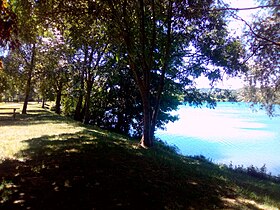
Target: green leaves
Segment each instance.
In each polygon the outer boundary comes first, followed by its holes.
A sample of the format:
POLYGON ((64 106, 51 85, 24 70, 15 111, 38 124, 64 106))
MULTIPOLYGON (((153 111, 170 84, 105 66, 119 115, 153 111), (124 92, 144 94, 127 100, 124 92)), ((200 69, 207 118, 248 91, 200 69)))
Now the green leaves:
MULTIPOLYGON (((279 103, 280 81, 279 55, 280 49, 280 30, 279 13, 279 6, 272 7, 263 13, 263 16, 256 16, 252 24, 253 25, 247 25, 248 27, 245 33, 247 45, 249 50, 248 55, 251 63, 250 67, 250 71, 248 73, 248 83, 249 85, 247 95, 250 101, 259 102, 265 105, 270 115, 274 108, 274 103, 279 103), (257 89, 257 94, 253 94, 251 93, 257 89)), ((267 0, 262 2, 268 4, 273 4, 277 2, 267 0)))
POLYGON ((5 47, 6 44, 8 44, 12 47, 15 47, 17 44, 17 40, 15 39, 13 39, 13 35, 16 35, 18 31, 17 24, 17 17, 15 13, 12 10, 10 6, 9 1, 3 0, 1 0, 0 3, 0 44, 1 48, 3 46, 5 47))

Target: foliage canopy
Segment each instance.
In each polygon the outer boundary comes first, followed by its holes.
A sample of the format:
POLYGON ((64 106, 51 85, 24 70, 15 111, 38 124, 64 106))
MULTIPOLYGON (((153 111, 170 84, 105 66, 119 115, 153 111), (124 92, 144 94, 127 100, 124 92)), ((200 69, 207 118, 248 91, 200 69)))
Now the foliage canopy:
POLYGON ((34 58, 28 66, 32 76, 36 74, 36 78, 46 78, 46 75, 54 75, 56 81, 60 81, 59 85, 55 82, 47 85, 40 79, 39 89, 44 92, 47 88, 56 90, 56 112, 60 113, 59 108, 62 102, 65 112, 87 124, 91 123, 128 133, 133 129, 142 134, 141 144, 148 147, 153 145, 154 134, 156 127, 161 127, 169 120, 175 120, 174 116, 170 116, 167 112, 175 108, 183 100, 185 93, 196 92, 194 80, 203 75, 207 77, 212 85, 217 81, 222 79, 224 74, 234 76, 247 70, 242 61, 244 51, 239 40, 228 36, 226 21, 228 14, 226 10, 220 10, 220 5, 212 0, 185 1, 181 0, 148 1, 144 0, 112 0, 98 1, 56 0, 50 1, 44 0, 27 2, 22 0, 15 3, 14 10, 20 19, 19 29, 23 26, 30 28, 28 32, 20 35, 23 46, 30 44, 39 51, 31 58, 34 58), (52 43, 61 43, 56 48, 61 54, 55 53, 46 40, 52 43), (40 59, 38 53, 44 55, 47 59, 40 59), (59 68, 56 64, 63 64, 64 68, 59 68), (59 74, 50 74, 50 72, 59 72, 59 74), (64 75, 63 78, 57 75, 64 75))

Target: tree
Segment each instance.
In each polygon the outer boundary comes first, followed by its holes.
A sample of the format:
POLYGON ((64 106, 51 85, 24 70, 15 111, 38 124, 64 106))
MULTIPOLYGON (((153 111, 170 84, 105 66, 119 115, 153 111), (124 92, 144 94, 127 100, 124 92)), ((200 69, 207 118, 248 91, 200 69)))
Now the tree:
MULTIPOLYGON (((248 75, 248 85, 247 89, 246 97, 249 101, 262 103, 266 107, 269 114, 273 114, 274 106, 277 102, 279 104, 280 82, 279 51, 280 51, 280 27, 279 10, 280 6, 278 1, 278 6, 270 7, 263 11, 260 16, 256 16, 251 25, 247 24, 248 28, 245 32, 245 37, 246 35, 249 45, 249 50, 251 61, 251 67, 250 71, 248 75)), ((271 0, 264 0, 266 1, 260 1, 264 4, 269 5, 277 5, 277 1, 271 0)))
POLYGON ((55 97, 56 97, 55 102, 55 111, 57 114, 61 114, 61 106, 62 96, 63 92, 66 88, 67 83, 69 79, 68 75, 70 67, 70 59, 68 59, 72 57, 72 49, 69 45, 64 39, 60 32, 54 25, 49 28, 47 32, 45 32, 43 39, 44 40, 40 46, 40 57, 38 60, 38 66, 40 66, 40 70, 38 70, 38 80, 40 84, 41 95, 47 95, 50 90, 53 90, 55 97), (47 84, 44 78, 47 79, 47 84))
MULTIPOLYGON (((75 51, 72 61, 76 71, 78 71, 79 77, 78 75, 79 81, 74 85, 80 84, 79 90, 79 94, 75 113, 74 118, 78 120, 82 120, 84 124, 89 124, 90 118, 91 97, 93 88, 93 85, 96 78, 101 76, 102 72, 102 67, 106 61, 106 53, 108 44, 103 40, 104 36, 101 31, 97 32, 97 34, 92 33, 92 31, 83 30, 79 30, 71 28, 71 32, 70 36, 74 34, 75 36, 83 34, 80 38, 70 42, 70 43, 75 51), (81 112, 83 103, 84 105, 83 110, 81 112), (89 31, 89 38, 87 35, 89 31), (83 31, 83 33, 79 32, 83 31)), ((95 28, 96 29, 89 28, 92 30, 100 30, 95 28)))
MULTIPOLYGON (((106 68, 101 81, 96 80, 93 87, 93 94, 91 98, 91 123, 95 124, 103 128, 127 135, 139 138, 143 132, 143 126, 142 128, 143 119, 141 98, 132 74, 127 64, 128 62, 126 54, 118 54, 118 58, 112 58, 107 61, 105 68, 106 68)), ((183 96, 183 89, 181 85, 176 83, 172 80, 168 80, 162 97, 158 119, 156 124, 157 128, 163 128, 166 123, 178 119, 174 116, 167 112, 175 109, 182 101, 180 97, 183 96)), ((153 88, 157 88, 157 85, 153 86, 154 82, 151 82, 153 88)), ((155 82, 156 78, 154 78, 155 82)))
POLYGON ((36 57, 38 45, 40 38, 39 36, 40 32, 40 28, 37 17, 34 13, 35 8, 34 8, 32 3, 28 1, 11 1, 12 8, 11 6, 12 11, 16 14, 17 18, 17 28, 18 32, 17 37, 13 37, 13 40, 18 40, 19 44, 13 51, 9 51, 9 56, 12 58, 17 60, 16 63, 18 63, 18 71, 22 71, 24 76, 25 82, 25 96, 22 111, 23 114, 26 114, 28 102, 30 94, 32 87, 32 78, 34 74, 36 63, 36 57))
MULTIPOLYGON (((222 78, 222 74, 235 75, 244 69, 240 61, 242 54, 242 47, 238 41, 228 36, 225 23, 226 11, 218 9, 213 0, 199 0, 195 1, 171 0, 156 1, 136 0, 110 0, 100 1, 56 0, 52 1, 40 0, 35 3, 42 17, 46 17, 47 21, 54 21, 63 28, 77 25, 86 32, 90 32, 91 37, 85 33, 81 33, 88 42, 79 46, 88 46, 82 58, 92 54, 96 56, 95 62, 99 60, 98 56, 102 51, 105 42, 117 48, 114 58, 118 59, 123 52, 127 59, 127 66, 133 78, 140 95, 143 121, 143 133, 141 145, 149 147, 153 145, 154 133, 159 121, 160 113, 163 113, 161 102, 169 80, 183 87, 195 86, 194 79, 204 74, 213 82, 222 78), (89 31, 90 28, 99 30, 89 31)), ((96 63, 88 62, 90 72, 86 73, 89 77, 87 89, 91 90, 92 74, 96 63)), ((77 32, 76 36, 72 36, 72 40, 80 40, 77 32)))
POLYGON ((192 77, 197 77, 204 74, 211 80, 215 80, 221 77, 222 68, 229 74, 234 74, 242 69, 239 59, 241 48, 238 42, 232 39, 226 39, 226 33, 224 18, 225 12, 211 11, 209 9, 215 6, 213 1, 163 1, 159 2, 155 1, 124 1, 105 1, 108 7, 106 18, 109 22, 111 31, 110 35, 116 35, 112 38, 117 42, 125 45, 129 61, 129 67, 132 72, 141 96, 143 108, 143 136, 141 141, 141 145, 149 147, 153 145, 153 139, 158 115, 160 108, 160 103, 164 89, 166 79, 171 78, 174 80, 178 80, 183 84, 190 84, 192 77), (222 67, 211 70, 210 66, 218 66, 222 67), (153 81, 155 85, 152 89, 152 77, 157 78, 153 81))
MULTIPOLYGON (((74 118, 76 119, 82 120, 84 124, 89 124, 90 118, 91 98, 94 81, 96 78, 102 74, 102 67, 105 63, 108 50, 110 44, 108 41, 108 36, 106 35, 104 26, 96 16, 92 16, 89 12, 85 12, 81 15, 63 15, 62 19, 67 23, 63 30, 67 31, 64 35, 68 38, 69 45, 75 50, 72 61, 76 68, 75 68, 79 73, 80 83, 79 94, 74 118)), ((73 5, 78 6, 74 11, 78 8, 83 6, 82 2, 71 2, 71 4, 64 4, 65 7, 73 5)), ((88 8, 92 6, 89 0, 86 4, 88 8)))
POLYGON ((25 75, 21 65, 19 61, 20 60, 16 55, 16 54, 9 53, 7 57, 2 57, 1 59, 3 62, 3 68, 1 71, 2 79, 4 87, 2 90, 3 99, 7 101, 11 101, 18 100, 22 99, 22 97, 24 90, 24 81, 25 75))

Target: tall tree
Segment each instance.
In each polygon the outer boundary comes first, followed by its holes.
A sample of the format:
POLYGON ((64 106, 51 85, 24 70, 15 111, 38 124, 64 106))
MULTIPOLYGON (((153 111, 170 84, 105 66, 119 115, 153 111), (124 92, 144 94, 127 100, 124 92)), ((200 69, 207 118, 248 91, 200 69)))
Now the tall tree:
POLYGON ((41 85, 42 95, 47 94, 50 89, 54 91, 56 99, 55 100, 55 111, 57 114, 61 114, 61 105, 62 95, 69 78, 68 74, 70 66, 70 62, 69 60, 72 56, 72 48, 66 42, 58 29, 54 25, 48 29, 48 32, 45 32, 42 43, 39 49, 40 53, 38 61, 38 66, 40 66, 40 70, 38 73, 38 80, 41 85), (43 78, 48 78, 47 85, 43 78))
POLYGON ((144 129, 141 144, 148 147, 152 146, 155 128, 160 107, 160 103, 166 79, 171 78, 185 84, 190 84, 193 77, 197 77, 203 74, 207 76, 211 81, 221 77, 223 70, 229 74, 234 74, 242 69, 239 58, 241 48, 238 42, 232 39, 225 38, 227 34, 224 19, 225 12, 211 11, 215 6, 213 1, 176 1, 168 0, 159 2, 157 1, 130 1, 124 0, 122 1, 106 1, 110 12, 105 18, 110 22, 111 35, 116 35, 112 38, 120 43, 124 43, 128 56, 130 69, 133 74, 142 99, 144 124, 143 125, 144 129), (151 88, 152 76, 157 78, 154 82, 157 88, 151 88))
MULTIPOLYGON (((88 124, 90 120, 91 94, 92 94, 93 84, 96 77, 101 74, 102 67, 106 61, 106 53, 108 49, 109 44, 105 34, 103 25, 97 20, 90 20, 93 19, 86 14, 84 15, 83 20, 79 19, 80 23, 78 24, 72 23, 69 29, 69 33, 70 43, 73 48, 76 49, 76 55, 73 55, 80 59, 76 60, 81 72, 81 80, 82 90, 84 87, 84 81, 85 83, 85 94, 83 118, 83 123, 88 124)), ((79 108, 80 110, 83 93, 81 92, 79 100, 77 104, 77 115, 79 108)))
MULTIPOLYGON (((91 112, 92 119, 91 122, 103 128, 113 130, 120 133, 133 136, 138 138, 143 132, 143 126, 142 128, 143 119, 141 97, 138 90, 131 71, 128 67, 128 62, 126 54, 118 54, 118 57, 109 59, 109 60, 106 64, 106 70, 102 75, 102 80, 95 80, 93 94, 91 98, 92 103, 91 112)), ((159 114, 156 127, 161 129, 168 122, 177 119, 168 112, 176 108, 182 101, 179 96, 183 96, 183 89, 181 85, 169 79, 166 83, 166 87, 163 93, 163 97, 161 101, 159 114)), ((156 82, 158 78, 154 76, 152 77, 151 88, 156 89, 157 87, 156 82)))
POLYGON ((32 78, 35 70, 36 62, 36 56, 38 45, 38 41, 40 40, 39 35, 40 31, 39 22, 34 12, 35 8, 33 7, 33 3, 28 1, 12 1, 12 8, 14 12, 17 16, 17 21, 18 33, 17 37, 20 44, 14 51, 10 52, 11 55, 14 54, 14 56, 19 58, 20 63, 20 67, 19 71, 25 71, 25 82, 26 80, 25 89, 25 97, 23 106, 22 111, 23 114, 26 114, 29 96, 31 89, 32 78))
POLYGON ((70 45, 75 51, 72 61, 74 68, 79 74, 79 82, 75 85, 80 84, 79 90, 79 94, 76 106, 75 119, 81 120, 86 124, 88 124, 90 120, 90 114, 91 100, 90 102, 94 80, 98 76, 105 61, 106 53, 109 45, 108 38, 104 30, 106 29, 98 16, 91 14, 95 3, 91 1, 63 1, 59 0, 51 2, 42 0, 36 4, 41 12, 39 15, 43 18, 47 16, 56 23, 59 29, 63 28, 64 33, 70 45))

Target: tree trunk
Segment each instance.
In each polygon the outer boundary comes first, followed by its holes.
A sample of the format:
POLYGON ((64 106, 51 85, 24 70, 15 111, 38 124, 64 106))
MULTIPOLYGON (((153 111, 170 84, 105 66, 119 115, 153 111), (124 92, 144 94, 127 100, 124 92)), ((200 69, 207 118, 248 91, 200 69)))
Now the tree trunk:
POLYGON ((57 94, 56 98, 55 113, 59 114, 60 116, 61 112, 61 107, 60 109, 61 103, 61 91, 58 91, 57 94))
MULTIPOLYGON (((123 129, 124 124, 125 124, 124 120, 124 116, 123 116, 122 112, 118 112, 117 115, 117 122, 115 127, 115 131, 119 133, 121 133, 125 132, 123 129)), ((126 132, 125 134, 127 134, 126 132)))
POLYGON ((42 102, 42 108, 45 108, 45 97, 43 95, 42 102))
POLYGON ((142 138, 140 142, 141 146, 146 147, 152 147, 153 145, 154 136, 154 132, 152 132, 151 121, 151 106, 149 98, 149 90, 145 91, 140 95, 142 95, 143 111, 143 119, 144 123, 143 128, 143 133, 142 138))
POLYGON ((90 118, 90 102, 92 89, 93 83, 93 81, 91 77, 90 78, 87 82, 87 88, 85 100, 84 113, 84 118, 83 123, 85 124, 89 124, 90 118))
POLYGON ((55 113, 59 114, 60 116, 61 112, 61 107, 60 109, 61 105, 62 91, 62 86, 63 86, 61 81, 60 81, 58 86, 56 98, 55 113))
POLYGON ((82 71, 81 78, 81 85, 79 93, 78 101, 76 107, 74 116, 74 120, 81 121, 82 121, 84 116, 83 115, 82 111, 82 107, 84 96, 84 76, 82 71))
MULTIPOLYGON (((172 7, 173 1, 168 1, 168 8, 167 15, 168 13, 167 21, 168 19, 166 46, 166 50, 164 58, 164 65, 162 69, 160 81, 156 97, 154 94, 155 100, 153 106, 150 101, 151 87, 151 72, 154 67, 154 51, 156 48, 156 29, 157 25, 156 18, 155 1, 151 0, 152 6, 152 13, 153 25, 152 30, 147 33, 146 29, 145 8, 145 4, 143 0, 139 0, 139 5, 140 9, 138 19, 139 17, 139 34, 134 34, 130 30, 131 26, 129 24, 129 15, 127 12, 127 1, 124 1, 122 11, 123 21, 116 20, 117 23, 121 25, 125 29, 122 34, 127 49, 129 61, 129 65, 134 77, 136 83, 140 92, 142 101, 143 109, 143 134, 140 143, 143 147, 149 147, 153 146, 154 139, 154 135, 157 119, 160 107, 160 101, 164 86, 165 73, 168 66, 170 57, 171 37, 172 11, 172 7), (141 46, 138 48, 132 38, 130 38, 134 36, 139 36, 140 44, 141 46), (150 38, 150 42, 148 42, 149 36, 148 36, 152 31, 152 35, 150 38), (140 61, 138 64, 137 60, 140 61)), ((109 4, 113 12, 115 11, 114 4, 109 4)))
POLYGON ((29 97, 31 89, 31 86, 32 74, 35 64, 35 53, 36 45, 34 44, 32 44, 32 49, 31 54, 32 52, 30 63, 25 59, 26 61, 26 65, 28 69, 27 79, 25 91, 25 97, 22 112, 22 114, 26 114, 27 113, 27 109, 29 97))
POLYGON ((83 96, 81 92, 79 95, 77 104, 75 109, 74 120, 81 121, 82 121, 83 117, 82 112, 82 110, 83 96))
POLYGON ((29 68, 28 72, 28 76, 26 84, 25 92, 25 96, 22 112, 22 114, 27 114, 27 109, 29 97, 31 88, 32 71, 32 68, 29 68))
POLYGON ((164 89, 165 81, 165 75, 169 65, 171 42, 172 42, 171 37, 172 12, 172 1, 169 1, 168 12, 168 25, 167 30, 166 49, 164 59, 164 63, 160 77, 160 79, 157 92, 155 103, 151 117, 151 133, 154 134, 156 127, 157 120, 160 108, 160 106, 162 95, 164 89))

